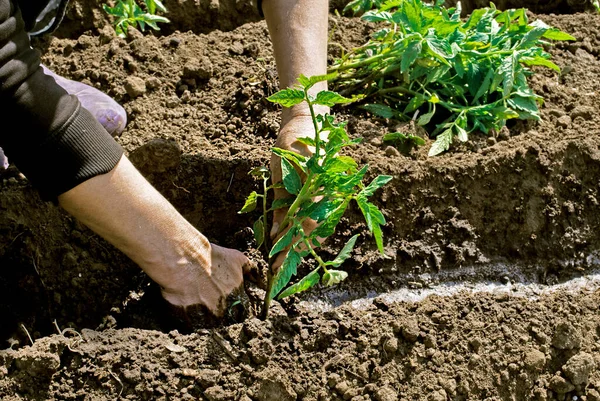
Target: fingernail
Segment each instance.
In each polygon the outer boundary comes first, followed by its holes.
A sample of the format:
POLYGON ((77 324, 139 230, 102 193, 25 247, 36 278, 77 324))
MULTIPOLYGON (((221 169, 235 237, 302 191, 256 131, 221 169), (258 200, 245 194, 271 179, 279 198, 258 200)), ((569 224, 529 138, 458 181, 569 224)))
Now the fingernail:
POLYGON ((277 235, 279 227, 279 225, 278 223, 274 223, 271 229, 270 234, 271 237, 275 237, 277 235))

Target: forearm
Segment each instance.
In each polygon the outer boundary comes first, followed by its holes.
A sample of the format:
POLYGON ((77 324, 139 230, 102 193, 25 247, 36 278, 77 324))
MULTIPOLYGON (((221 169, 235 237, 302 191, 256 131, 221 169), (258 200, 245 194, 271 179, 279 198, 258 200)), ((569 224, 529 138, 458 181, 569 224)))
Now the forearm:
POLYGON ((59 204, 68 212, 119 249, 145 270, 148 275, 161 286, 167 287, 167 283, 172 282, 192 260, 202 260, 210 267, 209 242, 202 236, 177 212, 173 206, 148 183, 126 158, 122 157, 117 166, 107 174, 97 176, 81 184, 58 197, 59 204))
MULTIPOLYGON (((273 44, 280 84, 282 89, 295 85, 300 74, 307 76, 322 75, 326 74, 327 70, 328 7, 328 0, 263 0, 262 6, 273 44)), ((306 115, 307 111, 305 103, 289 109, 285 109, 282 116, 283 123, 297 115, 306 115)), ((322 81, 312 89, 313 93, 327 89, 327 81, 322 81)))

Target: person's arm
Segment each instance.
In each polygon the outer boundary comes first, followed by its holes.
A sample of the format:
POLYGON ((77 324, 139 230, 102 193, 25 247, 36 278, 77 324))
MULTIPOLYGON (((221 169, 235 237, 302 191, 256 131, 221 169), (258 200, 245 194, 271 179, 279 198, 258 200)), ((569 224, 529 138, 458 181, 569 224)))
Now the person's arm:
MULTIPOLYGON (((308 77, 327 74, 328 0, 262 0, 262 7, 272 40, 281 90, 298 84, 297 78, 302 74, 308 77)), ((280 129, 275 146, 295 151, 308 156, 312 153, 307 146, 297 141, 298 138, 316 136, 308 107, 305 102, 290 108, 285 108, 282 113, 280 129)), ((275 236, 287 210, 278 208, 273 215, 273 224, 270 236, 275 236)), ((271 165, 273 183, 281 181, 281 172, 280 159, 272 155, 271 165)), ((311 94, 327 89, 327 82, 323 81, 311 88, 311 94)), ((283 189, 275 189, 275 198, 282 198, 290 195, 283 189)), ((316 106, 315 111, 321 114, 329 112, 328 107, 316 106)), ((306 221, 305 232, 314 229, 315 225, 313 221, 306 221)), ((273 266, 277 268, 283 260, 280 256, 273 266)))
POLYGON ((181 306, 204 305, 215 315, 222 316, 225 309, 225 298, 242 284, 242 269, 248 266, 249 261, 241 252, 213 245, 175 210, 173 206, 148 183, 124 156, 116 167, 109 173, 92 178, 59 196, 59 205, 87 226, 117 247, 141 267, 162 289, 163 297, 172 304, 181 306))
POLYGON ((76 97, 68 95, 53 79, 41 71, 38 53, 31 49, 20 13, 12 0, 0 0, 0 117, 6 122, 12 120, 19 130, 0 130, 0 146, 11 160, 47 199, 57 199, 62 207, 130 257, 160 285, 165 299, 175 305, 181 306, 202 305, 217 315, 222 315, 226 295, 242 285, 242 270, 249 260, 240 252, 212 245, 179 214, 140 174, 123 155, 122 149, 89 112, 82 107, 76 97))

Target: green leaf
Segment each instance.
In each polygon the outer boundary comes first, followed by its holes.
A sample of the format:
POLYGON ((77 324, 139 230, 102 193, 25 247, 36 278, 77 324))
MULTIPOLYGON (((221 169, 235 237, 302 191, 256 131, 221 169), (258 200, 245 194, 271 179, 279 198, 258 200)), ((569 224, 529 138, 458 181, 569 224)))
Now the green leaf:
POLYGON ((494 75, 494 70, 490 68, 485 76, 485 77, 481 83, 473 99, 473 103, 474 103, 485 94, 487 94, 490 88, 494 75))
POLYGON ((383 234, 380 225, 375 225, 373 228, 372 232, 376 242, 377 247, 380 252, 381 255, 385 256, 385 251, 383 245, 383 234))
POLYGON ((429 151, 428 156, 435 156, 449 149, 452 142, 453 135, 451 127, 437 136, 436 140, 429 151))
POLYGON ((298 81, 306 91, 307 91, 318 82, 331 80, 336 78, 338 74, 335 72, 328 74, 324 75, 320 75, 308 77, 302 74, 298 77, 298 81))
POLYGON ((254 223, 253 228, 254 237, 257 245, 256 246, 258 249, 263 244, 265 236, 265 229, 263 221, 263 217, 262 216, 254 223))
POLYGON ((422 45, 420 40, 415 40, 417 41, 410 42, 407 48, 404 52, 402 57, 401 66, 401 73, 406 72, 409 68, 416 60, 419 56, 422 50, 422 45))
POLYGON ((331 107, 337 104, 345 104, 350 103, 354 101, 353 99, 346 98, 342 96, 335 92, 329 91, 320 91, 313 102, 313 104, 323 105, 326 106, 331 107))
POLYGON ((272 203, 270 208, 269 211, 271 211, 291 206, 293 203, 295 199, 295 197, 289 197, 285 198, 275 199, 272 203))
POLYGON ((543 37, 547 39, 561 41, 573 41, 577 40, 575 37, 567 33, 561 31, 555 28, 550 28, 552 29, 548 29, 544 34, 543 37))
POLYGON ((388 119, 394 118, 398 113, 397 111, 388 106, 379 104, 367 104, 360 107, 377 116, 388 119))
POLYGON ((381 188, 383 186, 393 179, 393 177, 392 176, 384 175, 379 175, 366 187, 360 192, 363 196, 369 197, 373 195, 377 189, 381 188))
POLYGON ((424 126, 430 123, 431 119, 434 115, 436 111, 435 106, 431 111, 419 117, 419 118, 417 121, 417 125, 422 126, 424 126))
POLYGON ((307 290, 317 284, 320 280, 319 273, 318 271, 320 267, 319 267, 312 271, 306 276, 297 283, 289 287, 280 294, 276 299, 282 299, 291 295, 299 293, 307 290))
POLYGON ((331 200, 327 198, 324 198, 316 203, 311 203, 307 208, 303 209, 298 213, 298 217, 308 217, 314 220, 318 223, 328 218, 340 205, 342 201, 335 199, 331 200))
POLYGON ((407 0, 403 2, 402 12, 406 19, 412 32, 421 32, 421 16, 420 11, 416 2, 421 0, 407 0))
POLYGON ((521 62, 526 65, 530 66, 534 65, 543 66, 551 69, 555 71, 560 73, 561 69, 556 64, 549 60, 540 56, 535 56, 537 57, 524 57, 520 59, 521 62))
POLYGON ((282 179, 286 190, 288 192, 291 194, 297 195, 300 191, 302 187, 302 183, 301 179, 299 175, 292 164, 285 158, 281 158, 282 179))
POLYGON ((302 261, 301 255, 295 250, 291 249, 288 252, 277 275, 275 276, 269 297, 271 299, 275 298, 282 289, 285 288, 290 281, 292 276, 297 275, 297 268, 302 261))
POLYGON ((257 203, 258 195, 256 191, 252 191, 247 198, 243 207, 238 213, 240 214, 244 213, 248 213, 253 211, 256 209, 257 203))
POLYGON ((468 135, 465 129, 457 125, 455 125, 455 126, 457 133, 457 138, 462 142, 467 142, 468 140, 468 135))
POLYGON ((298 233, 298 228, 294 226, 289 229, 273 246, 269 254, 269 258, 270 258, 276 255, 287 247, 290 246, 294 237, 298 233))
POLYGON ((271 148, 273 153, 283 159, 285 159, 295 164, 300 167, 303 172, 306 172, 306 164, 307 158, 300 154, 295 152, 275 147, 271 148))
POLYGON ((348 273, 344 271, 334 270, 328 270, 323 276, 321 280, 322 284, 326 286, 331 286, 335 284, 337 284, 343 281, 348 277, 348 273))
POLYGON ((314 147, 316 144, 314 139, 309 137, 305 137, 301 138, 298 138, 297 141, 305 145, 314 147))
POLYGON ((351 253, 355 245, 356 241, 360 234, 356 234, 348 240, 348 241, 334 260, 326 263, 326 265, 331 266, 338 267, 346 261, 351 255, 351 253))
POLYGON ((289 88, 280 91, 267 98, 268 101, 279 104, 284 107, 291 107, 304 101, 305 99, 305 94, 303 90, 297 89, 289 88))
POLYGON ((507 102, 511 108, 529 113, 532 115, 539 115, 539 110, 537 104, 534 99, 519 96, 515 96, 507 101, 507 102))
POLYGON ((335 229, 347 207, 350 199, 345 199, 339 206, 330 213, 327 217, 311 234, 311 238, 318 238, 316 237, 326 238, 332 235, 335 231, 335 229))

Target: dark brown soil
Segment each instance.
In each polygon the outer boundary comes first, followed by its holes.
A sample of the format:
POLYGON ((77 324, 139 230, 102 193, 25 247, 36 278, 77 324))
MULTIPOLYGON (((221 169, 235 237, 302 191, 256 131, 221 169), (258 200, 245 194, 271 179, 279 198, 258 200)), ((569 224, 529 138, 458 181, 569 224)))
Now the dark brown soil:
MULTIPOLYGON (((531 300, 508 296, 462 294, 449 298, 435 297, 414 304, 377 304, 359 312, 346 305, 324 315, 303 310, 292 300, 269 323, 252 320, 215 331, 184 335, 174 331, 163 315, 157 289, 135 265, 100 238, 49 203, 44 203, 13 166, 2 178, 0 187, 0 348, 15 348, 0 353, 0 399, 91 399, 324 400, 566 400, 600 400, 599 293, 558 294, 531 300), (56 336, 55 319, 59 327, 77 329, 56 336), (27 331, 36 343, 27 348, 27 331)), ((532 88, 545 98, 541 123, 519 123, 491 138, 478 138, 439 157, 428 159, 426 146, 409 157, 382 146, 381 136, 392 128, 351 108, 337 111, 349 124, 350 134, 366 140, 350 154, 376 173, 392 174, 395 179, 376 196, 388 222, 384 230, 387 259, 381 258, 354 209, 322 251, 334 252, 355 232, 363 233, 352 261, 345 266, 351 276, 340 288, 361 293, 378 293, 407 285, 406 276, 451 271, 471 265, 485 277, 485 265, 495 261, 523 266, 521 273, 547 284, 574 278, 595 267, 588 256, 600 248, 600 117, 596 111, 600 82, 600 16, 588 13, 559 15, 543 14, 536 16, 578 37, 577 43, 559 44, 550 50, 563 71, 561 75, 541 70, 531 80, 532 88)), ((163 27, 162 36, 132 32, 128 39, 115 38, 100 12, 75 1, 58 37, 38 42, 45 64, 59 74, 94 85, 125 105, 130 121, 119 141, 139 169, 188 219, 214 242, 252 252, 248 227, 256 216, 238 216, 245 196, 258 185, 246 174, 252 167, 266 164, 278 129, 279 110, 264 99, 277 90, 277 77, 265 22, 238 24, 259 18, 249 11, 250 2, 200 2, 192 12, 187 1, 171 17, 176 28, 163 27), (83 27, 78 13, 94 25, 83 27), (202 14, 207 6, 216 14, 202 14)), ((331 16, 331 56, 364 40, 370 28, 358 20, 331 16)))

